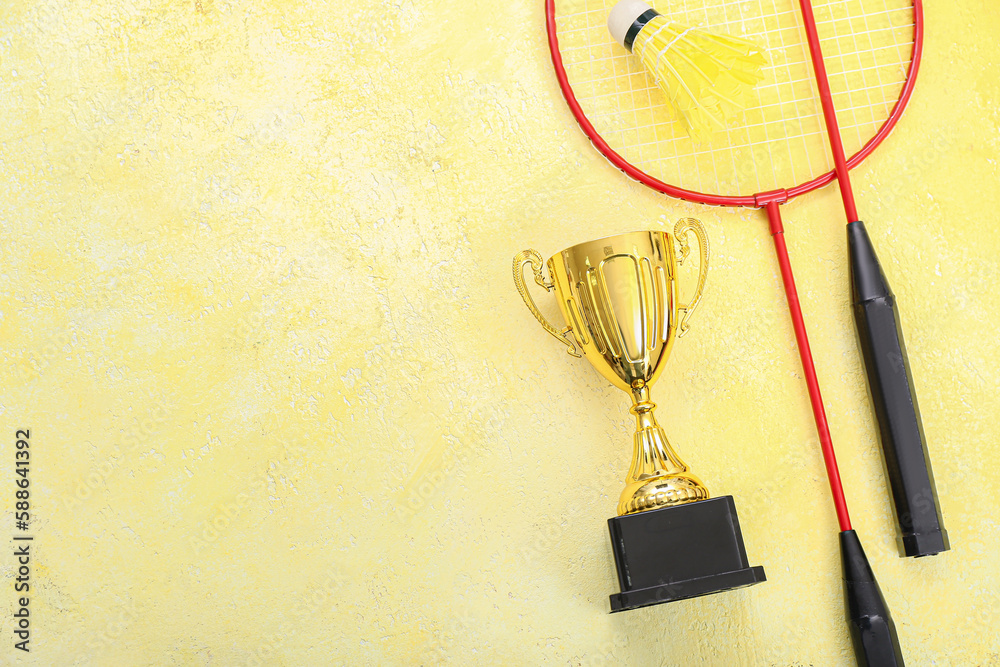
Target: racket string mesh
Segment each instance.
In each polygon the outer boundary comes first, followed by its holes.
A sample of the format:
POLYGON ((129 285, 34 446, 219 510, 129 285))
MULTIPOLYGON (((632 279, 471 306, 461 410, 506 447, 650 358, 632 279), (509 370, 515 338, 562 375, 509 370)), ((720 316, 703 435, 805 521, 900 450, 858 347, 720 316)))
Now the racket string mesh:
MULTIPOLYGON (((751 104, 722 130, 705 139, 693 140, 674 116, 662 92, 643 69, 638 59, 614 42, 606 27, 607 16, 617 0, 555 0, 557 36, 567 78, 586 116, 609 145, 633 166, 666 183, 706 194, 748 195, 802 184, 832 169, 822 116, 797 3, 792 0, 750 0, 736 2, 685 0, 650 3, 671 20, 748 39, 764 48, 768 62, 751 104)), ((914 13, 910 3, 899 0, 817 0, 814 8, 834 102, 847 155, 857 152, 888 118, 905 82, 912 50, 914 13)))

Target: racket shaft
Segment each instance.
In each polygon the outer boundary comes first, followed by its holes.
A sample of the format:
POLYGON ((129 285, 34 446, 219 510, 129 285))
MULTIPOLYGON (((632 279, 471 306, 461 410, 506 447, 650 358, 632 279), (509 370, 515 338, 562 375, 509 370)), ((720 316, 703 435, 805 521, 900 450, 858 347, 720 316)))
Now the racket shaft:
POLYGON ((831 153, 848 223, 858 220, 857 211, 841 134, 828 78, 813 10, 810 0, 800 0, 801 13, 807 37, 807 42, 827 131, 831 153))
POLYGON ((948 548, 947 535, 941 520, 927 449, 895 299, 878 261, 863 223, 859 221, 848 224, 848 230, 855 320, 872 400, 879 427, 884 458, 904 553, 908 556, 921 556, 941 552, 948 548))
POLYGON ((779 202, 770 200, 766 205, 770 229, 783 282, 784 288, 806 382, 829 483, 841 531, 851 530, 851 523, 818 380, 813 360, 785 240, 779 202))

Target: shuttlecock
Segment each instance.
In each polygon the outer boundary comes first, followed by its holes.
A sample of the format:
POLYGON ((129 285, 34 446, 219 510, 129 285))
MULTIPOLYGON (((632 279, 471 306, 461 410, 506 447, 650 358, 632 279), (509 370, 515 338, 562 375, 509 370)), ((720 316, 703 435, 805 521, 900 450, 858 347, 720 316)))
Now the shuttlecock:
POLYGON ((654 10, 641 0, 619 0, 608 16, 608 28, 614 39, 637 56, 665 94, 670 105, 682 122, 690 136, 704 138, 712 132, 725 129, 727 121, 746 108, 751 99, 751 90, 764 78, 761 69, 767 62, 760 48, 746 40, 672 22, 654 10))

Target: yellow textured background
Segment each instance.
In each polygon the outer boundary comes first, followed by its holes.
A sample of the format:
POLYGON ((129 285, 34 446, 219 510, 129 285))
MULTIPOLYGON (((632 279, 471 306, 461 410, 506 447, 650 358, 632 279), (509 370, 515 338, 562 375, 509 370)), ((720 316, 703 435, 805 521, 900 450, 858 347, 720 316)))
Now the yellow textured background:
MULTIPOLYGON (((835 522, 766 224, 758 213, 705 208, 659 197, 623 177, 593 151, 564 106, 547 58, 541 2, 227 2, 30 2, 0 7, 0 423, 1 535, 13 534, 13 430, 31 428, 35 550, 32 653, 25 657, 11 647, 12 557, 4 554, 0 660, 40 664, 409 664, 850 665, 852 660, 843 614, 835 522), (768 583, 735 592, 609 616, 607 596, 616 586, 606 527, 631 455, 628 399, 543 333, 522 305, 510 279, 510 258, 529 245, 548 255, 572 243, 620 231, 665 226, 687 214, 706 222, 714 251, 706 298, 654 392, 661 421, 677 448, 715 493, 735 496, 751 561, 766 567, 768 583)), ((908 665, 1000 665, 1000 537, 997 522, 998 317, 1000 20, 987 0, 928 5, 926 56, 911 106, 891 139, 855 174, 858 202, 899 299, 952 552, 924 560, 900 559, 850 313, 842 212, 833 187, 785 207, 788 238, 853 517, 895 616, 908 665)))

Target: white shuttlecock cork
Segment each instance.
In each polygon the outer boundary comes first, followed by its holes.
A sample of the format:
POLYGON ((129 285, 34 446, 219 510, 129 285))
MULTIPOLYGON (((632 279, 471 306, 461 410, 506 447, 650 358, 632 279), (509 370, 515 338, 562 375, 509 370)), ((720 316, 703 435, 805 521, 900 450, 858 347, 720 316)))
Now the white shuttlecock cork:
POLYGON ((614 40, 635 54, 666 96, 670 106, 692 137, 705 138, 713 131, 724 130, 728 119, 745 109, 751 98, 752 89, 763 79, 762 69, 766 62, 761 48, 747 40, 677 23, 658 13, 642 0, 620 0, 608 15, 608 29, 614 40))
POLYGON ((607 23, 608 29, 615 41, 631 50, 631 44, 635 34, 629 36, 630 28, 636 34, 642 25, 633 27, 641 16, 647 12, 654 10, 642 0, 620 0, 613 8, 609 14, 607 23))

